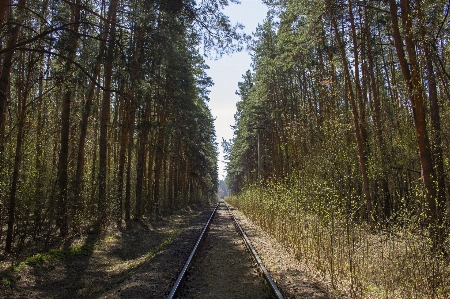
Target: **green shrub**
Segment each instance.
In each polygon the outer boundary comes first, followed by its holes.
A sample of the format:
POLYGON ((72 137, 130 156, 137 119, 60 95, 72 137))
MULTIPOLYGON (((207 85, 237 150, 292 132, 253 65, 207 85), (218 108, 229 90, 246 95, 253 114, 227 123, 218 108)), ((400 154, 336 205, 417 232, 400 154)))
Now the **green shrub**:
POLYGON ((285 245, 291 247, 297 258, 315 269, 317 275, 328 280, 335 289, 342 291, 354 298, 450 298, 450 270, 448 259, 434 253, 427 235, 428 231, 406 216, 398 221, 399 225, 392 224, 388 229, 375 229, 364 222, 357 221, 353 215, 357 212, 358 206, 353 200, 340 197, 338 191, 324 184, 310 183, 301 184, 302 188, 285 184, 273 183, 262 188, 252 186, 236 196, 229 196, 226 200, 242 211, 250 218, 285 245), (348 202, 344 206, 341 202, 348 202))

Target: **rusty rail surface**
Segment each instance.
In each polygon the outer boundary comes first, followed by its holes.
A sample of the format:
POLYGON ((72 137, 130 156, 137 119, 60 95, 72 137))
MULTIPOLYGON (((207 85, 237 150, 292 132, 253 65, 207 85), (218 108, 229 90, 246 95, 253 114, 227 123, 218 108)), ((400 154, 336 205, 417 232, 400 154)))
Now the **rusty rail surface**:
POLYGON ((258 264, 260 268, 263 273, 264 277, 269 284, 274 295, 279 299, 284 299, 284 298, 280 291, 268 272, 259 256, 242 228, 229 207, 225 204, 234 221, 235 225, 243 238, 244 239, 247 246, 251 252, 254 258, 258 264))
POLYGON ((220 201, 215 207, 203 229, 190 255, 186 262, 175 283, 170 293, 169 294, 168 299, 173 299, 177 292, 181 283, 184 278, 185 275, 200 244, 205 234, 211 223, 216 211, 220 204, 220 201))

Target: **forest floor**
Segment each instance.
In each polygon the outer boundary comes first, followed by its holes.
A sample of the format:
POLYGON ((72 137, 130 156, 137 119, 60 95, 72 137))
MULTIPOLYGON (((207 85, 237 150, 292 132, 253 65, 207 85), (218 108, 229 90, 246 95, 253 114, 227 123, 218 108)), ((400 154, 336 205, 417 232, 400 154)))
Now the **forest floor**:
MULTIPOLYGON (((166 298, 170 290, 212 210, 212 206, 186 208, 174 214, 147 225, 134 222, 126 229, 112 229, 102 238, 91 236, 81 239, 62 249, 55 249, 23 258, 21 262, 6 259, 0 262, 0 298, 166 298)), ((264 263, 286 298, 338 298, 325 290, 330 286, 313 278, 291 254, 238 211, 233 210, 264 263)))

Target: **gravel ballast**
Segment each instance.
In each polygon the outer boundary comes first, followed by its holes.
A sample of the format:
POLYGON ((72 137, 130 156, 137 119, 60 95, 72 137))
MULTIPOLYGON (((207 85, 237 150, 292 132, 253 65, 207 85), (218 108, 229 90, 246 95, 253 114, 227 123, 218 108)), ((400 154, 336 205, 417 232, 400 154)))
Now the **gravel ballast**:
POLYGON ((247 248, 243 239, 237 231, 232 218, 225 205, 221 203, 218 208, 216 214, 206 235, 187 274, 184 284, 181 286, 178 298, 189 299, 211 298, 220 299, 224 299, 233 298, 237 299, 260 298, 274 298, 267 283, 261 275, 247 248))

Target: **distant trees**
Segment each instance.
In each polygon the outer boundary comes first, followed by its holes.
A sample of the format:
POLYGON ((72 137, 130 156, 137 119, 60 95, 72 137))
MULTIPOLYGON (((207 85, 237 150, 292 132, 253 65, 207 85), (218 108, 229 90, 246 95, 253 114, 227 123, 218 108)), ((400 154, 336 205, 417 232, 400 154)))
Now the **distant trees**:
POLYGON ((372 225, 388 225, 403 214, 421 218, 435 245, 442 244, 448 236, 447 224, 449 196, 446 175, 448 169, 444 161, 448 160, 450 153, 445 145, 450 137, 449 124, 445 120, 449 113, 446 102, 449 92, 448 59, 448 16, 450 8, 447 1, 428 2, 408 0, 394 1, 293 1, 270 1, 271 14, 257 30, 253 47, 254 55, 254 73, 247 72, 239 86, 240 101, 237 106, 235 135, 228 152, 229 159, 227 181, 231 192, 236 193, 257 182, 257 141, 259 133, 262 155, 261 171, 263 182, 284 181, 294 185, 311 180, 331 186, 338 191, 341 199, 340 208, 356 207, 358 218, 372 225))
POLYGON ((207 1, 198 6, 192 1, 156 1, 150 0, 125 2, 117 1, 19 1, 0 2, 0 43, 1 65, 0 90, 0 242, 7 252, 23 248, 30 240, 44 241, 58 233, 62 236, 73 235, 92 227, 102 230, 112 219, 120 225, 125 220, 150 218, 191 203, 208 201, 217 192, 217 152, 213 119, 206 102, 212 81, 204 72, 206 66, 199 52, 201 41, 207 53, 220 55, 240 48, 245 37, 238 33, 241 26, 232 26, 220 10, 228 1, 207 1))
POLYGON ((225 181, 221 180, 219 182, 218 192, 218 196, 220 199, 224 199, 227 195, 228 197, 228 189, 225 183, 225 181))

